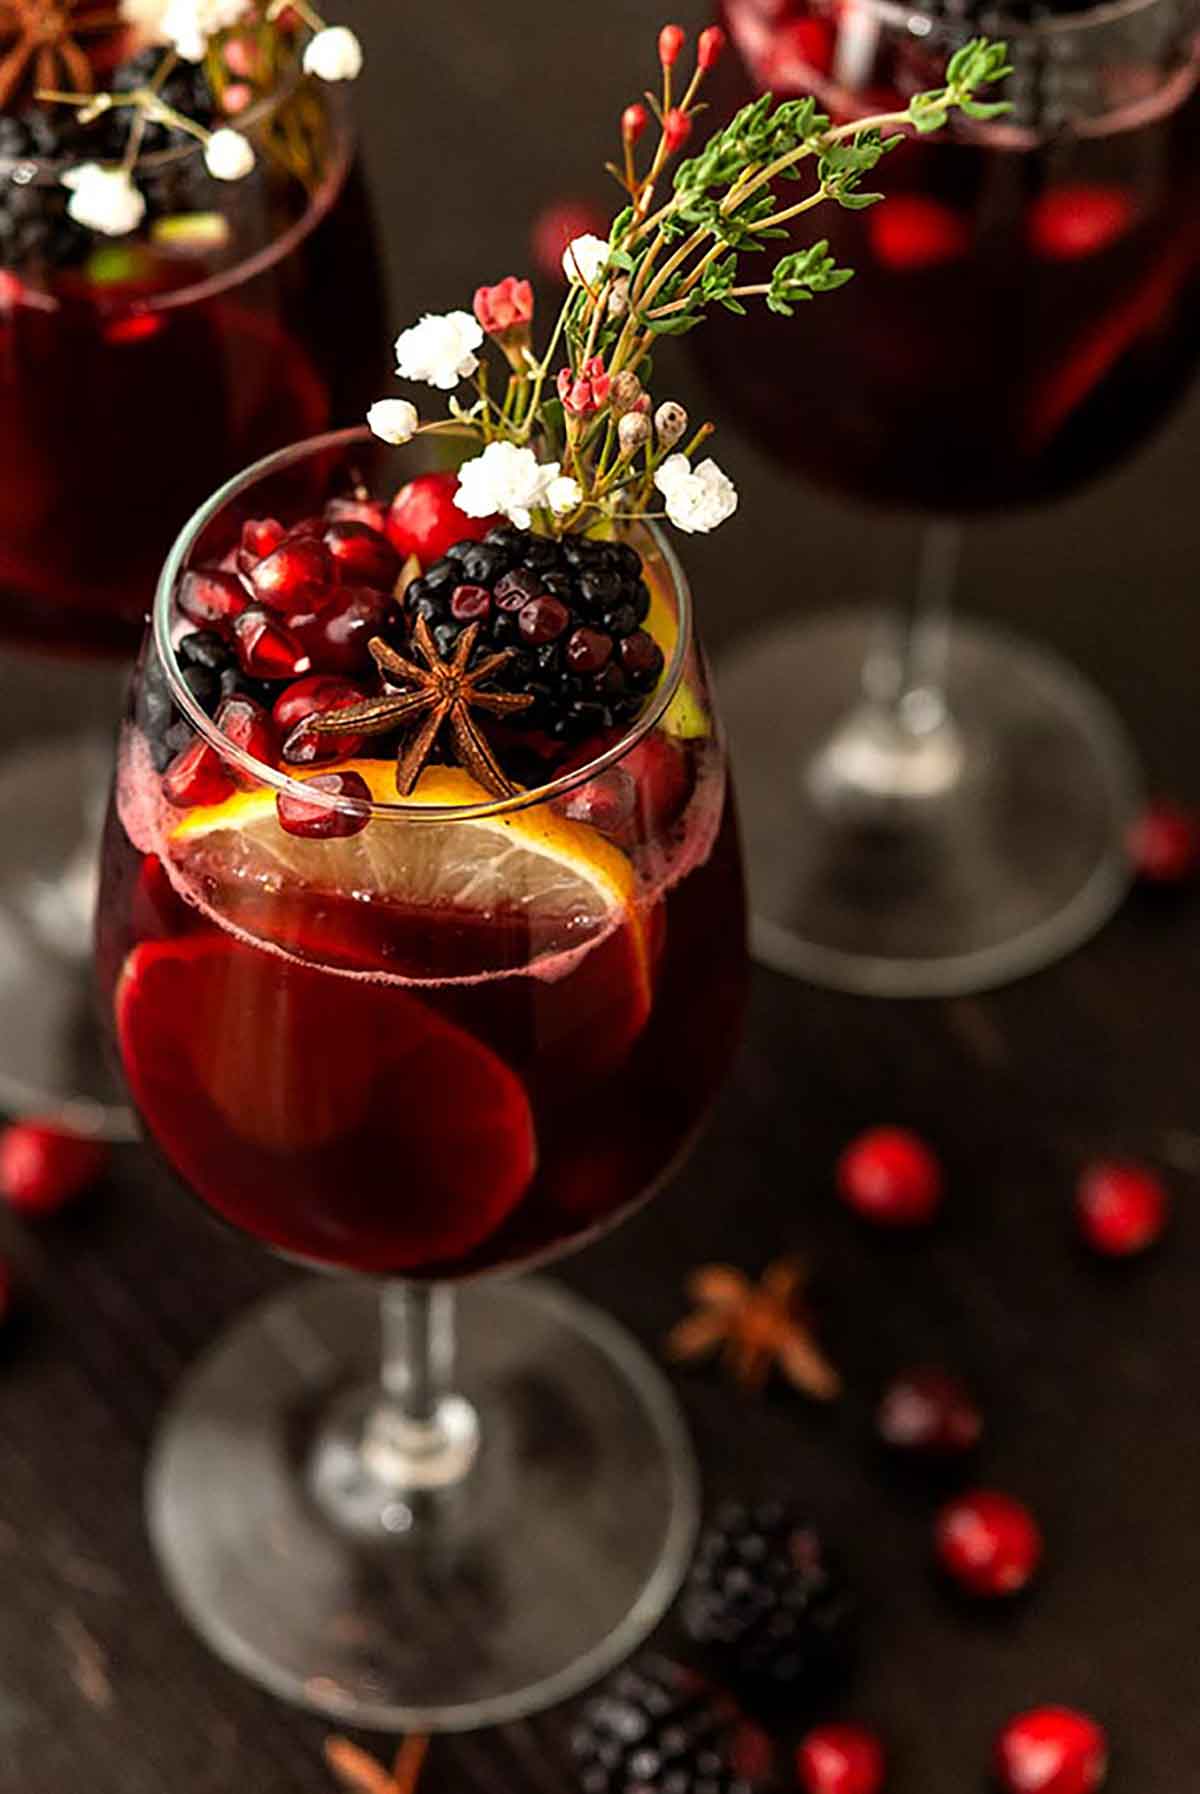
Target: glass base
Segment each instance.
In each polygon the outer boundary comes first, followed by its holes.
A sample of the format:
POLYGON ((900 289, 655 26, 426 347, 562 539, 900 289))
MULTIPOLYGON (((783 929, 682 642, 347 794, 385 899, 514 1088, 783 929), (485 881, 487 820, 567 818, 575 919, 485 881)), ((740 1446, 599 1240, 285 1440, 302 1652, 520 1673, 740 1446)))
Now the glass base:
POLYGON ((134 1138, 137 1130, 100 1026, 93 972, 93 924, 99 842, 113 753, 112 732, 52 737, 0 757, 0 1106, 12 1114, 51 1116, 78 1132, 114 1139, 134 1138))
POLYGON ((467 1285, 458 1297, 457 1385, 465 1450, 473 1411, 479 1416, 478 1452, 471 1437, 466 1477, 453 1488, 398 1490, 379 1478, 358 1446, 375 1394, 381 1343, 378 1288, 366 1281, 318 1281, 261 1306, 222 1339, 186 1380, 162 1426, 148 1477, 148 1518, 162 1570, 186 1616, 221 1658, 280 1697, 353 1726, 391 1730, 463 1730, 498 1724, 545 1708, 583 1689, 631 1653, 658 1622, 677 1592, 693 1549, 698 1516, 697 1476, 684 1425, 665 1379, 635 1343, 604 1315, 553 1285, 528 1280, 467 1285))
POLYGON ((1126 830, 1140 798, 1134 759, 1122 725, 1104 700, 1051 654, 979 624, 958 622, 950 630, 946 679, 949 712, 920 692, 902 735, 886 711, 863 700, 863 674, 878 638, 870 613, 785 622, 738 646, 718 667, 718 688, 731 739, 748 866, 754 952, 768 966, 824 986, 887 997, 948 996, 994 987, 1056 961, 1100 929, 1129 888, 1126 830))

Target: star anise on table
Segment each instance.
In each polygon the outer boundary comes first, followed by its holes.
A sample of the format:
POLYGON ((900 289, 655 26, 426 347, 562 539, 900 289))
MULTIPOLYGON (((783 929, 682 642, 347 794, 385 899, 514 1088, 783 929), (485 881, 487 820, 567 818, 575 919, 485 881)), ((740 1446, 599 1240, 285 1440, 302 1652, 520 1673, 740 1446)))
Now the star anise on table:
POLYGON ((430 1743, 428 1736, 414 1735, 401 1742, 390 1771, 365 1751, 344 1737, 334 1735, 326 1741, 324 1752, 328 1767, 350 1794, 415 1794, 430 1743))
POLYGON ((522 711, 534 701, 531 695, 481 689, 512 659, 512 650, 504 649, 489 655, 472 667, 469 662, 481 627, 476 621, 459 635, 451 658, 443 658, 434 642, 424 617, 417 619, 412 643, 424 666, 402 656, 380 638, 372 639, 369 649, 389 688, 379 696, 308 719, 300 728, 326 735, 378 735, 416 723, 420 725, 399 752, 395 785, 400 796, 409 796, 444 729, 459 763, 494 797, 508 797, 518 790, 504 772, 471 713, 478 709, 500 718, 522 711))
POLYGON ((841 1378, 818 1346, 801 1299, 806 1273, 800 1260, 789 1258, 772 1262, 756 1285, 744 1272, 725 1264, 700 1267, 689 1276, 686 1290, 696 1306, 694 1312, 676 1325, 665 1342, 668 1355, 677 1362, 702 1358, 719 1350, 736 1381, 751 1392, 762 1388, 775 1368, 795 1387, 817 1400, 831 1400, 841 1392, 841 1378))
POLYGON ((95 84, 90 58, 79 39, 115 31, 122 21, 115 6, 88 0, 0 0, 0 109, 9 106, 30 73, 38 90, 67 86, 80 93, 93 93, 95 84))

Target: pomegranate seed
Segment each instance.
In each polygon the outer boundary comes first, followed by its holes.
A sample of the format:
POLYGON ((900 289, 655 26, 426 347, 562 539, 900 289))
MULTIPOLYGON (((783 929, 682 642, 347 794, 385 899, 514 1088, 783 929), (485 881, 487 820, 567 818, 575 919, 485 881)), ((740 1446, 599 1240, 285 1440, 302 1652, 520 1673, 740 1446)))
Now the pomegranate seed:
POLYGON ((686 33, 682 27, 674 24, 668 24, 661 29, 658 41, 658 48, 660 63, 665 68, 670 68, 675 64, 686 41, 686 33))
POLYGON ((282 756, 289 765, 313 764, 323 760, 350 758, 360 752, 365 738, 359 735, 325 736, 306 729, 304 725, 310 717, 362 701, 365 693, 350 681, 335 676, 313 675, 288 688, 277 701, 273 713, 275 723, 286 735, 282 756))
POLYGON ((1160 799, 1150 804, 1132 826, 1128 836, 1128 851, 1136 876, 1145 883, 1164 886, 1181 884, 1193 878, 1200 869, 1200 814, 1170 800, 1160 799))
POLYGON ((369 649, 370 640, 379 634, 387 615, 390 602, 389 594, 364 587, 346 585, 334 589, 330 600, 318 611, 295 616, 290 620, 296 637, 310 656, 311 665, 323 672, 351 675, 369 671, 372 665, 369 649))
POLYGON ((797 1779, 805 1794, 881 1794, 884 1785, 885 1759, 881 1743, 874 1733, 862 1726, 851 1724, 830 1724, 814 1728, 802 1740, 796 1752, 797 1779))
MULTIPOLYGON (((356 814, 316 800, 306 800, 297 794, 280 792, 276 799, 277 816, 281 827, 290 834, 313 839, 338 839, 351 837, 365 829, 370 819, 368 814, 356 814)), ((326 793, 335 798, 348 798, 370 802, 370 789, 361 775, 351 770, 317 775, 304 781, 306 787, 326 793)))
POLYGON ((898 1451, 933 1456, 954 1456, 972 1450, 980 1440, 983 1424, 981 1414, 963 1380, 947 1372, 933 1367, 912 1369, 897 1376, 885 1390, 876 1414, 877 1432, 885 1444, 898 1451))
POLYGON ((621 128, 623 139, 631 145, 640 140, 649 123, 649 115, 645 106, 640 103, 635 103, 626 107, 622 115, 621 128))
POLYGON ((632 778, 621 768, 611 768, 568 795, 561 803, 561 813, 571 820, 587 824, 611 835, 622 833, 632 821, 637 802, 637 792, 632 778))
POLYGON ((249 519, 243 525, 241 536, 241 547, 256 563, 268 556, 283 542, 286 533, 283 525, 275 518, 249 519))
POLYGON ((682 147, 691 136, 693 127, 691 119, 686 112, 679 108, 672 108, 666 113, 663 123, 663 134, 668 151, 673 152, 682 147))
POLYGON ((457 474, 447 472, 422 475, 401 487, 392 503, 387 520, 386 533, 395 551, 403 560, 415 554, 425 568, 444 556, 453 545, 465 540, 480 540, 501 520, 496 517, 481 519, 469 517, 454 503, 458 488, 457 474))
POLYGON ((607 635, 586 627, 580 627, 573 632, 566 644, 565 657, 572 671, 578 673, 598 673, 611 659, 613 648, 612 639, 607 635))
POLYGON ((1078 182, 1051 189, 1034 200, 1028 215, 1028 235, 1034 252, 1045 259, 1061 261, 1079 259, 1105 251, 1130 229, 1135 220, 1135 210, 1129 195, 1119 188, 1078 182))
POLYGON ((542 645, 558 639, 570 623, 570 612, 562 602, 547 593, 529 601, 518 614, 518 626, 523 639, 531 645, 542 645))
POLYGON ((101 1175, 108 1161, 108 1149, 103 1143, 70 1133, 48 1120, 34 1119, 9 1126, 0 1135, 0 1192, 11 1208, 26 1217, 44 1217, 58 1212, 101 1175))
POLYGON ((562 262, 568 245, 580 236, 595 235, 607 241, 611 220, 594 204, 580 199, 564 199, 553 203, 538 213, 532 225, 530 249, 533 262, 544 279, 560 286, 566 283, 562 262))
POLYGON ((1043 1542, 1039 1527, 1028 1508, 1014 1498, 996 1491, 976 1490, 955 1498, 944 1507, 935 1524, 936 1553, 943 1568, 962 1587, 975 1596, 994 1598, 1016 1595, 1027 1587, 1038 1570, 1043 1556, 1043 1542))
POLYGON ((862 1134, 846 1148, 837 1165, 838 1188, 843 1200, 862 1217, 883 1226, 906 1227, 927 1224, 939 1210, 943 1194, 943 1176, 938 1159, 917 1135, 899 1128, 881 1127, 862 1134))
POLYGON ((323 544, 317 541, 302 538, 285 540, 250 572, 250 582, 259 601, 274 610, 288 614, 313 608, 314 591, 322 591, 331 584, 333 576, 332 561, 323 544))
POLYGON ((325 517, 330 523, 358 522, 381 534, 386 533, 387 506, 379 501, 351 497, 330 499, 325 508, 325 517))
POLYGON ((384 534, 362 523, 343 521, 329 524, 323 536, 324 545, 333 562, 335 579, 340 583, 358 584, 391 591, 400 573, 401 561, 395 549, 384 534))
POLYGON ((970 247, 970 232, 966 221, 953 209, 922 194, 893 195, 871 211, 867 225, 872 252, 879 263, 895 272, 913 272, 933 268, 963 257, 970 247))
POLYGON ((465 584, 457 587, 453 593, 450 602, 451 615, 456 620, 465 623, 488 616, 491 606, 491 594, 487 588, 475 585, 465 584))
POLYGON ((245 587, 235 574, 214 569, 187 572, 183 577, 178 592, 178 606, 187 619, 198 626, 228 629, 249 606, 250 600, 245 587))
POLYGON ((198 737, 171 762, 163 775, 162 788, 167 801, 177 809, 213 805, 223 802, 233 791, 234 785, 219 755, 209 743, 198 737))
POLYGON ((1169 1197, 1165 1186, 1153 1172, 1130 1162, 1098 1162, 1086 1167, 1076 1190, 1076 1216, 1084 1240, 1095 1251, 1110 1258, 1140 1254, 1161 1237, 1168 1219, 1169 1197))
POLYGON ((266 679, 290 678, 308 672, 312 664, 309 654, 297 634, 279 622, 266 611, 258 608, 252 608, 245 611, 234 623, 234 634, 241 668, 248 676, 266 679))
POLYGON ((998 1736, 995 1751, 996 1774, 1004 1794, 1095 1794, 1106 1782, 1109 1756, 1106 1733, 1098 1723, 1081 1711, 1059 1706, 1045 1706, 1014 1715, 998 1736))
MULTIPOLYGON (((274 766, 277 756, 277 739, 271 716, 263 707, 248 697, 238 694, 225 699, 215 713, 215 725, 234 745, 263 765, 274 766)), ((255 789, 259 782, 252 774, 230 766, 227 770, 234 782, 242 789, 255 789)))

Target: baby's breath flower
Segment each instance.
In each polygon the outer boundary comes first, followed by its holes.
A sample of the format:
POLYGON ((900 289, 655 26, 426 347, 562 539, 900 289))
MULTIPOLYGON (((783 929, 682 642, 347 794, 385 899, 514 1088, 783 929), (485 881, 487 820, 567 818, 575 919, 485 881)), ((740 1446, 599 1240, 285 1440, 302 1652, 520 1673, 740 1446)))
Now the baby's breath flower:
POLYGON ((387 443, 397 446, 411 440, 419 427, 419 415, 417 409, 410 401, 402 399, 386 399, 375 402, 368 410, 367 419, 373 433, 387 443))
POLYGON ((305 72, 327 82, 354 81, 361 72, 364 59, 361 45, 355 34, 345 26, 334 26, 321 29, 312 38, 305 49, 303 63, 305 72))
POLYGON ((396 340, 397 374, 403 378, 424 382, 444 391, 451 391, 460 381, 473 375, 480 364, 476 352, 484 342, 483 328, 469 312, 454 311, 444 315, 426 314, 418 323, 402 333, 396 340))
POLYGON ((123 236, 137 229, 147 212, 145 199, 127 170, 88 162, 62 175, 62 184, 72 190, 67 209, 70 216, 75 222, 109 236, 123 236))
POLYGON ((521 529, 530 528, 533 510, 545 507, 560 475, 560 464, 556 461, 541 463, 533 451, 506 441, 494 441, 488 445, 480 456, 463 464, 459 471, 459 485, 455 500, 459 509, 470 517, 485 517, 499 512, 521 529))
POLYGON ((732 482, 712 459, 708 459, 693 470, 686 455, 677 453, 664 462, 655 475, 655 486, 664 497, 667 516, 674 525, 685 533, 706 533, 716 528, 737 510, 738 494, 732 482))
POLYGON ((155 35, 162 41, 170 43, 182 60, 198 63, 204 59, 210 37, 237 24, 248 11, 248 0, 164 0, 155 29, 155 35))
POLYGON ((236 181, 244 178, 254 169, 256 157, 251 144, 244 134, 228 127, 215 130, 208 140, 205 150, 205 163, 210 174, 216 179, 224 181, 236 181))
POLYGON ((570 476, 561 475, 550 483, 546 492, 546 502, 550 510, 557 515, 564 515, 576 509, 583 502, 583 492, 578 482, 570 476))
POLYGON ((594 290, 609 262, 610 246, 605 240, 589 233, 574 239, 567 247, 562 260, 563 270, 568 282, 579 282, 594 290))

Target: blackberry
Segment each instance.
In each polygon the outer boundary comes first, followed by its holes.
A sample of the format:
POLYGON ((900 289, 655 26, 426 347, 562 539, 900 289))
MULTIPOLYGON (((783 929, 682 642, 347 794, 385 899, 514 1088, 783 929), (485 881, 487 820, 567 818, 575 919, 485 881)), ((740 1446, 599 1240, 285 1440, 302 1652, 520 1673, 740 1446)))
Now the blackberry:
MULTIPOLYGON (((211 718, 225 698, 235 695, 249 697, 269 711, 279 694, 279 685, 251 678, 240 672, 233 648, 214 630, 196 630, 181 637, 175 647, 181 675, 199 705, 211 718)), ((167 679, 157 654, 150 654, 140 686, 139 724, 146 737, 156 770, 161 771, 195 738, 194 727, 181 716, 173 701, 167 679)))
POLYGON ((771 1501, 752 1505, 728 1504, 702 1539, 684 1599, 683 1620, 690 1637, 711 1649, 730 1679, 760 1695, 776 1692, 795 1693, 806 1684, 823 1685, 850 1666, 857 1620, 857 1603, 839 1568, 808 1518, 788 1503, 771 1501))
POLYGON ((747 1794, 768 1771, 770 1751, 765 1739, 740 1713, 734 1703, 673 1663, 657 1659, 642 1659, 622 1669, 586 1703, 571 1739, 571 1749, 582 1794, 747 1794))
POLYGON ((463 630, 475 622, 480 625, 477 659, 500 649, 513 649, 513 657, 496 682, 504 689, 529 693, 535 701, 520 719, 520 730, 543 737, 552 748, 565 750, 603 731, 624 727, 640 712, 663 671, 664 654, 643 627, 651 603, 640 556, 630 545, 570 537, 559 542, 505 525, 492 530, 483 541, 461 541, 408 586, 402 609, 396 608, 385 631, 396 647, 406 651, 414 620, 424 615, 440 654, 449 654, 463 630))

